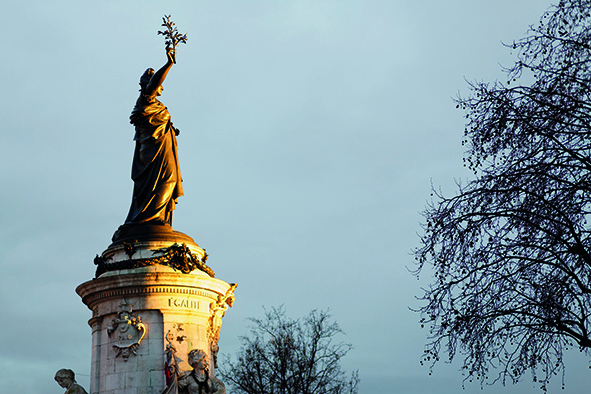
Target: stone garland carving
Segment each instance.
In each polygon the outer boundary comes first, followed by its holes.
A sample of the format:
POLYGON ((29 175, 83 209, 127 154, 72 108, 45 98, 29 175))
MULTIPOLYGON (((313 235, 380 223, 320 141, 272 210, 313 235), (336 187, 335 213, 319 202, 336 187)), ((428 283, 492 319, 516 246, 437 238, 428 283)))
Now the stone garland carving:
POLYGON ((132 307, 128 304, 122 304, 121 311, 116 319, 114 319, 111 326, 107 328, 107 333, 111 338, 113 345, 113 349, 116 353, 116 357, 122 356, 123 360, 126 362, 132 353, 136 355, 137 349, 145 336, 147 330, 145 326, 142 322, 140 316, 134 316, 132 313, 132 307))
POLYGON ((211 354, 213 359, 214 368, 218 368, 217 361, 217 354, 219 350, 219 346, 218 344, 222 322, 222 319, 228 307, 232 307, 235 299, 234 291, 237 286, 235 283, 231 283, 229 288, 224 295, 219 295, 217 301, 210 304, 210 316, 208 322, 208 334, 211 354))
POLYGON ((130 260, 135 253, 136 253, 137 249, 134 242, 131 243, 123 242, 123 247, 125 252, 129 258, 130 260))
POLYGON ((208 256, 207 254, 201 259, 194 255, 185 244, 180 245, 174 244, 167 248, 154 250, 152 254, 163 253, 163 255, 151 258, 131 259, 131 255, 129 260, 107 263, 107 258, 97 255, 94 260, 94 264, 98 266, 94 277, 97 278, 104 273, 109 271, 144 267, 158 264, 172 267, 174 269, 186 274, 196 269, 198 269, 206 273, 211 277, 215 277, 214 271, 205 264, 208 256))

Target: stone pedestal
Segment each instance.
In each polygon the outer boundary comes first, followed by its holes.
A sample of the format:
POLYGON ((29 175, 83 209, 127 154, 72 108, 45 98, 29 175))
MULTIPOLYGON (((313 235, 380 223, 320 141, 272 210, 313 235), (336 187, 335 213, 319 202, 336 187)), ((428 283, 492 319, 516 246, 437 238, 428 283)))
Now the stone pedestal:
POLYGON ((180 246, 173 240, 158 240, 111 245, 99 258, 99 277, 82 284, 75 289, 92 313, 92 317, 89 321, 92 331, 91 394, 159 394, 166 388, 165 365, 165 351, 167 347, 176 351, 181 371, 192 370, 187 363, 187 353, 193 349, 202 349, 208 354, 210 375, 214 376, 221 320, 227 308, 232 305, 234 285, 213 277, 213 272, 204 266, 206 252, 194 243, 188 242, 177 256, 181 256, 181 260, 171 258, 171 250, 180 246), (200 269, 195 269, 187 273, 194 264, 182 264, 182 258, 199 263, 209 274, 200 269))

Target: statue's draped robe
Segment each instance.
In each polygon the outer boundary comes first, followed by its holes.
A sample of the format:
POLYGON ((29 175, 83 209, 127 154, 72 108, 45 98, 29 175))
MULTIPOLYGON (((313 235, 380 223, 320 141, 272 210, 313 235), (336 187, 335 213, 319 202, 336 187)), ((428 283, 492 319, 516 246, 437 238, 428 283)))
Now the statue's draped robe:
POLYGON ((177 153, 177 143, 174 128, 170 120, 170 115, 166 107, 157 100, 155 96, 140 95, 130 117, 130 121, 135 127, 136 132, 134 139, 136 143, 131 176, 134 182, 133 198, 125 224, 137 224, 151 221, 172 224, 172 212, 175 208, 177 198, 183 195, 180 171, 177 153))

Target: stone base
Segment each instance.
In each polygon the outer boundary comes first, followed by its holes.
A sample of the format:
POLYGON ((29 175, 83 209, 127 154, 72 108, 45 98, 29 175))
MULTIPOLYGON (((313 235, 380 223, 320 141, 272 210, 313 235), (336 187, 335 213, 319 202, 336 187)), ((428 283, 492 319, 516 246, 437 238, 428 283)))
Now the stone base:
POLYGON ((189 236, 181 232, 173 230, 172 226, 167 224, 143 223, 141 224, 124 224, 116 231, 112 238, 113 243, 112 243, 111 247, 127 242, 127 243, 147 240, 154 241, 161 241, 181 244, 186 243, 196 244, 194 240, 189 236))
POLYGON ((94 258, 97 266, 96 278, 110 271, 119 271, 123 269, 131 269, 159 264, 172 267, 181 272, 188 273, 198 269, 208 274, 212 277, 216 275, 205 263, 207 259, 207 253, 195 243, 192 238, 180 232, 174 231, 167 225, 148 225, 144 224, 133 226, 121 226, 117 232, 118 236, 117 241, 113 242, 101 255, 94 258), (123 228, 125 236, 121 234, 123 228))
MULTIPOLYGON (((191 349, 203 349, 209 356, 210 375, 214 376, 214 368, 222 316, 227 308, 232 305, 234 285, 213 277, 199 270, 195 270, 188 274, 177 271, 170 267, 157 264, 140 268, 113 270, 104 273, 96 279, 81 284, 76 290, 83 302, 92 312, 92 317, 89 321, 92 331, 91 394, 160 394, 165 388, 165 351, 168 346, 175 349, 181 371, 190 371, 187 354, 191 349)), ((134 258, 152 257, 154 249, 160 249, 172 245, 173 241, 157 240, 135 243, 134 258)), ((111 245, 102 255, 112 263, 131 258, 122 244, 111 245)), ((192 253, 202 258, 206 253, 193 242, 187 246, 192 253)))

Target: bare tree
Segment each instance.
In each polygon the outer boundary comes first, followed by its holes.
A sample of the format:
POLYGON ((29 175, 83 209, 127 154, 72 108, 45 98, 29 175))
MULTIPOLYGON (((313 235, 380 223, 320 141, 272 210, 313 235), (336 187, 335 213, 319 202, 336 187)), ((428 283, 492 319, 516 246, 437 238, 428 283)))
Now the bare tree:
POLYGON ((264 318, 250 318, 251 326, 250 336, 241 336, 242 346, 236 356, 236 362, 227 357, 220 370, 223 380, 233 386, 233 392, 251 394, 357 394, 359 380, 357 371, 353 372, 350 378, 346 378, 345 373, 341 368, 340 361, 353 346, 343 342, 335 342, 335 336, 343 333, 338 324, 330 320, 330 316, 327 311, 312 310, 303 320, 293 320, 287 317, 283 308, 273 308, 266 311, 264 318))
POLYGON ((421 324, 429 328, 430 334, 423 361, 432 366, 443 357, 447 359, 462 358, 466 379, 486 383, 518 381, 528 369, 544 391, 551 376, 564 371, 563 352, 570 347, 575 347, 588 354, 591 346, 591 229, 588 222, 591 205, 591 0, 562 0, 543 15, 539 24, 531 26, 527 36, 509 46, 516 52, 517 62, 507 70, 508 82, 471 83, 472 96, 456 100, 458 107, 466 111, 468 121, 463 142, 467 147, 465 163, 474 173, 474 179, 460 188, 457 195, 448 198, 435 190, 433 200, 424 213, 425 221, 420 245, 415 251, 418 275, 427 268, 434 273, 434 280, 421 297, 421 324))

